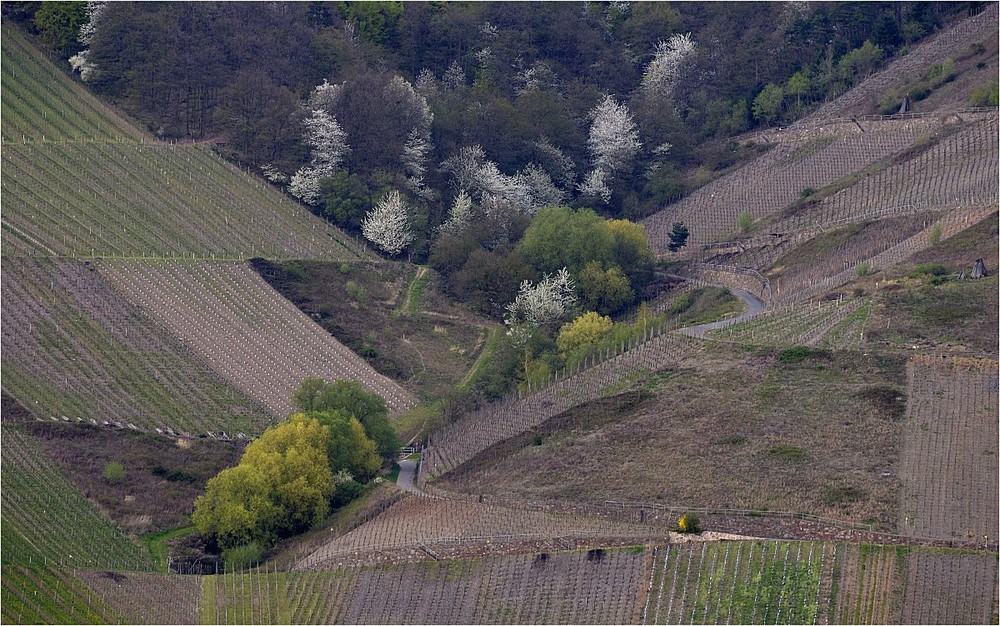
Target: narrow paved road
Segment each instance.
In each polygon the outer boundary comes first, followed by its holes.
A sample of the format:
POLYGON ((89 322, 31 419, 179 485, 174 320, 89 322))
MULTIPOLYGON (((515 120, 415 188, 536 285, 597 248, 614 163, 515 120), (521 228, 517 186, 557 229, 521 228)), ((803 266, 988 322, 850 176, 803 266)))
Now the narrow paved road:
POLYGON ((414 482, 416 475, 417 462, 410 460, 400 460, 398 463, 400 467, 400 471, 396 483, 399 487, 407 491, 417 494, 424 494, 416 486, 414 482))
POLYGON ((764 310, 763 302, 758 298, 749 292, 739 289, 730 287, 729 290, 748 305, 748 310, 744 313, 737 317, 710 323, 687 327, 679 329, 679 333, 694 337, 704 337, 707 332, 741 322, 756 316, 764 310))

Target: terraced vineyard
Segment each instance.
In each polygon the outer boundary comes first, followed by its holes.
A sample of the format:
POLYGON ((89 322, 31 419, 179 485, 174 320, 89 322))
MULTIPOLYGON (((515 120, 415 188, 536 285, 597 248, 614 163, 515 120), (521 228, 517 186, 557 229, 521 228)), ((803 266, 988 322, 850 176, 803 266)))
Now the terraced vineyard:
POLYGON ((447 551, 449 546, 478 545, 499 549, 505 544, 560 538, 585 538, 593 536, 642 539, 655 535, 664 535, 665 527, 625 523, 615 519, 603 519, 591 516, 549 512, 524 508, 457 500, 421 497, 409 497, 394 504, 384 513, 374 520, 341 536, 335 537, 299 562, 295 569, 320 569, 375 558, 378 552, 396 552, 397 556, 420 555, 426 546, 433 547, 434 553, 447 551))
POLYGON ((154 261, 127 260, 97 262, 98 271, 203 359, 228 382, 278 416, 288 415, 292 411, 291 394, 308 375, 328 380, 350 379, 359 381, 369 390, 383 396, 391 413, 415 406, 416 400, 399 385, 378 373, 362 359, 345 347, 270 287, 256 272, 242 262, 154 261))
POLYGON ((199 612, 202 590, 202 576, 133 572, 77 571, 76 576, 81 582, 89 587, 88 596, 110 607, 118 617, 116 623, 149 624, 199 624, 199 612))
POLYGON ((4 623, 29 624, 47 623, 56 624, 103 624, 122 623, 122 617, 81 581, 67 572, 39 566, 4 565, 2 569, 0 600, 0 610, 4 623))
POLYGON ((158 143, 111 111, 36 52, 18 31, 3 27, 3 150, 0 156, 4 202, 2 242, 5 255, 22 254, 98 257, 239 258, 262 256, 273 258, 372 259, 372 255, 359 243, 259 180, 225 162, 205 146, 158 143))
POLYGON ((935 624, 954 623, 977 624, 995 623, 997 619, 996 600, 998 577, 998 560, 996 554, 971 554, 958 552, 914 550, 908 553, 906 559, 906 571, 900 623, 919 624, 935 624))
POLYGON ((394 624, 425 623, 635 623, 637 597, 643 584, 646 556, 642 550, 626 549, 602 550, 503 556, 405 564, 387 568, 355 568, 316 572, 256 572, 206 577, 201 623, 390 623, 394 624))
POLYGON ((981 541, 996 545, 998 510, 998 465, 996 447, 998 436, 998 362, 992 360, 916 356, 910 362, 907 369, 909 402, 904 427, 904 442, 899 475, 902 482, 899 531, 910 536, 981 541))
POLYGON ((74 260, 8 258, 4 260, 2 352, 5 389, 23 401, 37 417, 134 426, 141 429, 197 433, 208 431, 258 432, 273 419, 264 408, 237 392, 190 350, 82 262, 74 260))
POLYGON ((2 467, 4 486, 0 494, 3 512, 2 537, 2 560, 4 564, 28 565, 36 568, 58 564, 68 567, 112 569, 122 571, 151 570, 153 565, 146 551, 128 539, 75 488, 71 485, 19 427, 5 423, 2 427, 3 446, 2 467))
POLYGON ((830 573, 834 546, 822 543, 749 541, 670 545, 656 550, 646 606, 643 610, 643 624, 705 623, 710 624, 817 624, 821 613, 821 580, 830 573))
POLYGON ((766 345, 785 346, 796 345, 828 347, 838 349, 853 349, 860 346, 865 323, 870 313, 870 298, 850 298, 823 302, 795 303, 776 307, 750 320, 709 332, 707 337, 754 345, 766 345))

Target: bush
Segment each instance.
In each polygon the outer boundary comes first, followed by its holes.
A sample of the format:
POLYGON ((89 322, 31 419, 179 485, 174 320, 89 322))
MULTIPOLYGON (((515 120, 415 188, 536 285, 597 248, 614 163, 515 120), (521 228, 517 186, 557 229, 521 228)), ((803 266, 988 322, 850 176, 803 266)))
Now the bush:
POLYGON ((754 219, 752 213, 749 211, 744 211, 739 214, 737 221, 738 230, 743 234, 748 234, 754 226, 754 219))
POLYGON ((700 533, 702 529, 699 518, 695 513, 687 512, 680 516, 678 520, 678 531, 684 533, 700 533))
POLYGON ((112 461, 106 464, 103 471, 103 476, 109 483, 118 484, 124 482, 126 476, 124 467, 121 463, 112 461))
POLYGON ((873 272, 872 267, 870 263, 866 261, 859 264, 856 268, 856 275, 859 277, 864 277, 868 276, 873 272))
POLYGON ((222 552, 226 572, 233 572, 245 570, 259 563, 260 563, 263 553, 262 547, 256 541, 251 543, 227 549, 222 552))
POLYGON ((805 459, 806 455, 802 449, 788 444, 776 444, 768 449, 767 453, 770 458, 785 461, 799 461, 805 459))

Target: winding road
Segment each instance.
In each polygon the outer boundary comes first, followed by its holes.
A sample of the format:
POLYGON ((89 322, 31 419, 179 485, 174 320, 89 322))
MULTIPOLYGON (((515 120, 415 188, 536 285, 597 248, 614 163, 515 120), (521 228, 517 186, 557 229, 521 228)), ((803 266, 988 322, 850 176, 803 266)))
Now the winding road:
POLYGON ((751 318, 761 313, 764 309, 764 305, 761 300, 749 292, 739 289, 730 287, 726 287, 730 291, 746 303, 748 307, 747 311, 737 317, 710 323, 682 328, 677 331, 683 334, 694 337, 704 337, 707 332, 741 322, 751 318))

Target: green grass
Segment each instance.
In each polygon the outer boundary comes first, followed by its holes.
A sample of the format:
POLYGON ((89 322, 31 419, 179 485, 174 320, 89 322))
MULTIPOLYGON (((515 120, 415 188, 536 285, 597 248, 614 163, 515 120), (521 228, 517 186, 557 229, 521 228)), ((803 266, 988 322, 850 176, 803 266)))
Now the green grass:
POLYGON ((196 531, 194 524, 181 527, 157 532, 142 537, 142 541, 146 546, 153 560, 155 569, 165 573, 169 572, 169 565, 167 561, 168 549, 166 542, 171 539, 188 536, 196 531))
POLYGON ((739 623, 782 624, 815 623, 819 613, 819 595, 825 543, 775 541, 731 542, 716 542, 670 546, 665 557, 655 562, 647 616, 647 623, 739 623))

